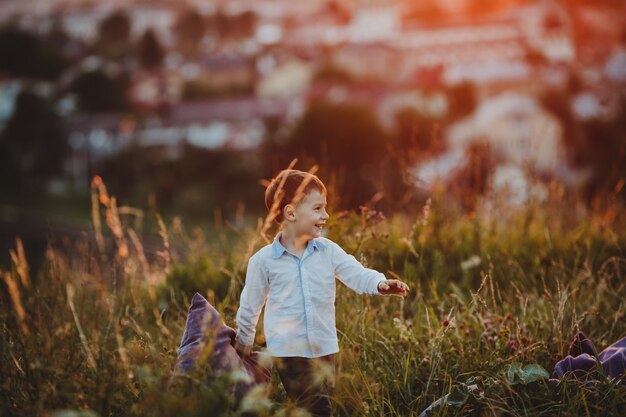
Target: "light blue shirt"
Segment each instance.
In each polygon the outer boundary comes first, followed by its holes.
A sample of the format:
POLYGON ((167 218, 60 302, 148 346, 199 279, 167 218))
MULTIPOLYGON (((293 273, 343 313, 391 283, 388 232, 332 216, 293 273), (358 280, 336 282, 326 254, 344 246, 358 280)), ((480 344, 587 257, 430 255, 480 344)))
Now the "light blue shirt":
POLYGON ((378 283, 386 279, 383 274, 363 266, 352 255, 348 255, 340 246, 328 239, 322 237, 310 240, 301 258, 292 254, 279 242, 280 233, 272 243, 261 249, 249 259, 245 285, 240 298, 240 306, 236 316, 239 342, 244 345, 253 345, 257 323, 262 309, 265 304, 264 329, 268 351, 274 357, 318 357, 338 352, 338 341, 335 323, 336 278, 357 293, 378 295, 378 283))

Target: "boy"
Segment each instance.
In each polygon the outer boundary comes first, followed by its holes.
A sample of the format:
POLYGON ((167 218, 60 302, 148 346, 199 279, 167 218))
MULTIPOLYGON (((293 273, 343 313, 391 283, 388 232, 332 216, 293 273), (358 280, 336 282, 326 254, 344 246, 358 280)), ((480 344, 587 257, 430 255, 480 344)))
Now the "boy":
POLYGON ((265 200, 270 216, 282 226, 273 243, 261 249, 249 259, 245 285, 242 292, 237 317, 238 330, 234 349, 244 358, 251 353, 257 321, 265 304, 264 330, 268 349, 273 357, 281 380, 290 399, 316 416, 329 416, 331 412, 330 393, 334 371, 334 354, 339 351, 335 322, 335 276, 357 293, 374 294, 399 294, 406 297, 410 288, 399 280, 387 280, 381 273, 364 267, 335 243, 321 236, 322 229, 329 217, 326 211, 326 188, 319 178, 310 173, 289 169, 279 173, 266 189, 265 200), (316 368, 323 371, 316 375, 316 368), (319 378, 325 374, 331 377, 319 378))

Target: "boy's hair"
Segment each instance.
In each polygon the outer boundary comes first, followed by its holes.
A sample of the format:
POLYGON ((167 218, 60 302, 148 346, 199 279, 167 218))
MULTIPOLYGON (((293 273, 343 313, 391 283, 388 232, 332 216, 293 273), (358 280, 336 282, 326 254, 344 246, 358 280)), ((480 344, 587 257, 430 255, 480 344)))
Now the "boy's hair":
POLYGON ((270 183, 266 189, 265 194, 265 202, 270 217, 278 223, 280 223, 284 220, 283 213, 285 206, 289 204, 297 205, 303 197, 313 190, 317 190, 321 193, 327 195, 327 189, 321 180, 315 175, 307 172, 291 169, 285 169, 278 174, 270 183))

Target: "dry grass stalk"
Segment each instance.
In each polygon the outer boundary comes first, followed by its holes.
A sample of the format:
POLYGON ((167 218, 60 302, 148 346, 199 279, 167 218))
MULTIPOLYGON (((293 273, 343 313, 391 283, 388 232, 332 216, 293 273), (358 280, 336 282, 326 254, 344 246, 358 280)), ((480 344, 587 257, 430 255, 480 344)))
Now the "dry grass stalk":
POLYGON ((100 176, 95 176, 92 181, 91 186, 91 215, 94 228, 95 237, 96 243, 101 254, 104 253, 104 239, 102 233, 102 229, 100 209, 100 202, 102 199, 100 196, 106 195, 106 189, 100 176))
POLYGON ((11 273, 4 271, 0 271, 4 280, 6 284, 16 312, 19 325, 22 332, 27 338, 30 334, 30 332, 26 324, 26 313, 21 302, 21 297, 19 287, 17 282, 14 278, 11 273))
POLYGON ((153 314, 155 318, 156 323, 163 336, 167 338, 171 336, 171 333, 163 323, 161 314, 157 308, 153 308, 153 314))
POLYGON ((97 365, 93 355, 89 347, 87 339, 80 323, 77 315, 73 300, 74 300, 75 290, 71 284, 67 282, 66 290, 68 301, 69 306, 72 313, 75 324, 79 333, 79 336, 89 364, 93 369, 97 371, 97 365))
POLYGON ((120 220, 115 197, 108 198, 109 203, 107 207, 106 214, 106 221, 108 226, 112 232, 115 237, 118 250, 118 256, 123 259, 127 258, 129 254, 128 246, 126 242, 120 220))
POLYGON ((124 345, 124 341, 122 336, 119 331, 119 327, 116 326, 115 334, 116 336, 116 340, 118 347, 118 353, 120 357, 120 359, 124 367, 124 369, 128 370, 129 368, 129 362, 127 352, 127 350, 124 345))
POLYGON ((16 368, 20 373, 21 375, 25 375, 25 373, 16 357, 14 356, 12 352, 11 351, 10 355, 13 362, 16 368))
POLYGON ((158 251, 157 254, 165 261, 164 272, 166 274, 170 273, 171 260, 171 256, 169 236, 166 226, 161 216, 157 213, 155 214, 159 229, 159 235, 163 241, 164 251, 158 251))
POLYGON ((120 214, 127 215, 131 215, 135 217, 135 228, 139 229, 141 226, 143 222, 144 215, 144 211, 140 209, 134 207, 124 206, 120 206, 122 207, 118 207, 118 213, 120 214))
POLYGON ((141 274, 147 277, 148 282, 153 285, 159 284, 161 280, 158 278, 157 274, 151 271, 149 264, 145 255, 144 248, 139 238, 136 233, 133 229, 128 229, 127 232, 135 249, 140 267, 141 267, 141 274))
POLYGON ((20 238, 16 238, 16 251, 10 248, 10 255, 13 262, 16 268, 17 273, 24 288, 30 288, 31 285, 29 275, 29 268, 28 263, 26 259, 25 253, 22 241, 20 238))

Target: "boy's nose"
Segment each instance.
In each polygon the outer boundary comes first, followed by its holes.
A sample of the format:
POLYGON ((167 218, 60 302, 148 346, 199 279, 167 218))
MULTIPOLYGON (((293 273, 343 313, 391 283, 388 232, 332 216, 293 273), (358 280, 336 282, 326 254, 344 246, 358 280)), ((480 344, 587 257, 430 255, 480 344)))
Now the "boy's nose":
POLYGON ((322 217, 321 215, 322 219, 324 219, 325 220, 329 218, 329 216, 326 210, 323 210, 322 213, 322 217))

